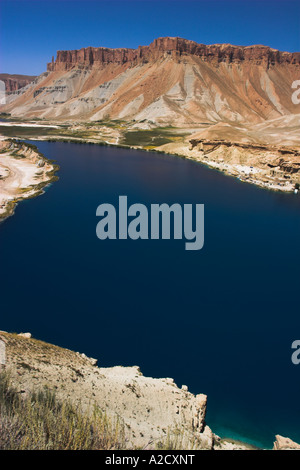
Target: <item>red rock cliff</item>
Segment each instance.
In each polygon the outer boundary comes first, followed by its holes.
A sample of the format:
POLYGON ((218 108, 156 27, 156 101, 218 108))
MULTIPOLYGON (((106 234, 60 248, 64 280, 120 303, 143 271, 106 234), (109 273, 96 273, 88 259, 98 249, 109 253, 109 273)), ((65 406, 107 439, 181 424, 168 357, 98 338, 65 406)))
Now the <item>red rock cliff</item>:
POLYGON ((56 60, 47 64, 47 71, 68 70, 76 66, 95 67, 110 63, 124 64, 128 62, 134 64, 156 60, 167 55, 178 57, 186 55, 194 55, 199 57, 204 61, 216 63, 222 62, 233 63, 252 62, 255 64, 261 64, 267 67, 277 64, 300 64, 300 53, 296 52, 295 53, 283 52, 273 49, 267 46, 257 45, 243 47, 226 44, 205 45, 180 38, 174 38, 167 37, 155 39, 149 46, 139 46, 138 49, 129 49, 125 48, 117 49, 87 47, 79 50, 67 51, 58 51, 56 60))
POLYGON ((0 74, 0 80, 4 81, 5 85, 5 89, 7 93, 11 92, 16 91, 21 88, 24 87, 30 83, 36 78, 35 76, 17 75, 4 74, 0 74))

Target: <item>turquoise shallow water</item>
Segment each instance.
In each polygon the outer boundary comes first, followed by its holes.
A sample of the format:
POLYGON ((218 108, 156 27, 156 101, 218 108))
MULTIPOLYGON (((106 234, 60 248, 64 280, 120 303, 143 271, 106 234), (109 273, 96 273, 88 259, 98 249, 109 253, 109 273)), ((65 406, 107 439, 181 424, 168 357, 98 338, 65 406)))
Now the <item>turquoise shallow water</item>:
POLYGON ((206 393, 208 397, 207 421, 215 433, 222 436, 240 438, 270 448, 277 432, 300 442, 299 417, 300 367, 291 363, 291 343, 300 337, 299 313, 300 199, 299 195, 275 193, 245 184, 193 162, 170 156, 116 148, 60 143, 35 142, 39 150, 60 164, 59 181, 50 186, 42 196, 19 204, 15 215, 0 225, 0 253, 1 329, 12 331, 31 331, 35 337, 97 357, 101 366, 124 365, 139 365, 144 375, 159 377, 173 377, 178 386, 186 384, 192 393, 206 393), (96 236, 96 207, 105 201, 117 205, 119 195, 127 195, 129 204, 140 202, 149 207, 151 203, 203 203, 205 207, 205 245, 201 251, 186 251, 182 240, 120 240, 100 241, 96 236))

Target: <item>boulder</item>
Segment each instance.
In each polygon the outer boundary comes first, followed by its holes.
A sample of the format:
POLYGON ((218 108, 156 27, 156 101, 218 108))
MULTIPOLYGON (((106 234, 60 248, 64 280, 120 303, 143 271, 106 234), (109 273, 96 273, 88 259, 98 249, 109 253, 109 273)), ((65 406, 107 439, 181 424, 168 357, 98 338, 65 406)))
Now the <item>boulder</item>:
POLYGON ((276 439, 274 443, 273 450, 300 450, 300 445, 296 443, 290 439, 279 435, 276 435, 275 437, 276 439))
POLYGON ((18 336, 28 339, 30 339, 32 335, 30 334, 32 333, 27 332, 26 333, 22 333, 18 334, 18 336))

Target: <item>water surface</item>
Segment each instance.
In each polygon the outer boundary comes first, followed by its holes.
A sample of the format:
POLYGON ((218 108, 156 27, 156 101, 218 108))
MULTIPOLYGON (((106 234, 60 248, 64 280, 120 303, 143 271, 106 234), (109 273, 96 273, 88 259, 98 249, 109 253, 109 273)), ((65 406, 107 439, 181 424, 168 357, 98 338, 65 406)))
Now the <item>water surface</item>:
POLYGON ((242 438, 270 448, 277 432, 300 442, 299 417, 300 367, 291 363, 291 343, 300 337, 299 311, 300 259, 300 196, 268 191, 243 183, 194 162, 171 156, 107 147, 61 143, 35 142, 39 150, 60 164, 59 181, 50 186, 44 195, 18 204, 15 215, 0 225, 0 243, 1 329, 9 331, 29 331, 37 338, 99 358, 99 366, 139 365, 144 375, 156 377, 173 377, 178 386, 186 384, 193 393, 208 394, 207 422, 216 434, 242 438), (205 245, 201 251, 184 251, 184 241, 152 240, 113 240, 101 241, 96 237, 96 207, 105 201, 117 205, 119 195, 127 195, 129 204, 139 202, 150 207, 150 203, 205 203, 205 245))

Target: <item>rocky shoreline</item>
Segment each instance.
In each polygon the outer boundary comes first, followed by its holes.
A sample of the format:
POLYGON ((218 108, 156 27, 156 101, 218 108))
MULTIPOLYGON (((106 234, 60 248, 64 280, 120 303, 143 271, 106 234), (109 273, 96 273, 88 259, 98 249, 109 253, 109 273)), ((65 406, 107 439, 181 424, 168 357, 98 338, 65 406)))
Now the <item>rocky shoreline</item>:
POLYGON ((13 139, 4 139, 0 140, 0 222, 13 214, 17 203, 25 199, 35 197, 43 193, 43 188, 59 178, 56 176, 59 166, 42 155, 35 146, 27 143, 17 141, 13 139))
MULTIPOLYGON (((55 391, 56 396, 63 401, 68 400, 80 405, 85 410, 89 410, 95 402, 111 419, 118 418, 124 424, 126 440, 126 448, 151 450, 163 445, 168 440, 176 439, 178 449, 189 450, 256 450, 256 448, 245 442, 223 439, 213 433, 206 421, 207 396, 203 394, 193 395, 184 384, 180 389, 171 378, 158 379, 143 376, 138 366, 126 367, 119 366, 111 367, 97 367, 97 359, 89 358, 84 354, 59 347, 32 338, 30 333, 14 334, 0 331, 0 369, 8 371, 13 385, 24 397, 31 391, 45 388, 55 391)), ((273 450, 299 450, 300 446, 287 438, 277 435, 273 446, 273 450)))
MULTIPOLYGON (((2 131, 8 138, 10 134, 9 130, 13 129, 13 138, 19 138, 41 140, 104 145, 142 150, 168 154, 190 159, 234 177, 245 183, 253 184, 265 189, 298 194, 300 186, 300 151, 298 146, 281 145, 245 142, 218 138, 204 138, 195 134, 193 129, 172 128, 171 142, 161 145, 146 145, 139 142, 135 145, 127 144, 125 136, 138 132, 135 124, 125 124, 107 123, 98 125, 85 123, 69 123, 63 126, 56 122, 50 122, 46 124, 12 122, 6 123, 2 131), (34 129, 35 137, 26 132, 26 126, 30 129, 34 129)), ((141 130, 146 133, 151 130, 141 130)))
POLYGON ((275 146, 244 144, 244 143, 219 140, 192 139, 188 142, 179 144, 165 144, 160 149, 167 153, 185 157, 237 178, 241 181, 259 186, 265 189, 277 191, 298 193, 300 185, 300 152, 296 149, 281 148, 275 146))

